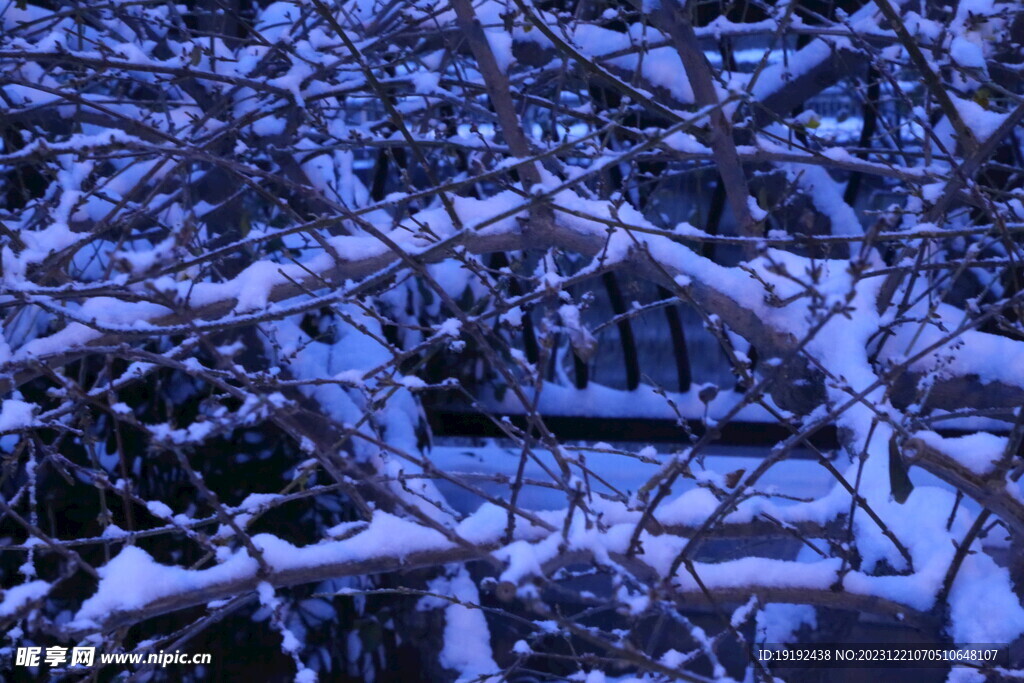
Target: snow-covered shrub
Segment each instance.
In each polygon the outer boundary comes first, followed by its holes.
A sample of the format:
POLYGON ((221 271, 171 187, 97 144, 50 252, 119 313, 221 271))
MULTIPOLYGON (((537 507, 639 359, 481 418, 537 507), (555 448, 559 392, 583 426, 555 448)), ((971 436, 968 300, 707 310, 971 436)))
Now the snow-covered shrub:
MULTIPOLYGON (((0 234, 3 320, 0 369, 0 667, 17 675, 88 677, 89 670, 15 666, 17 648, 94 646, 105 652, 212 651, 213 664, 174 671, 197 680, 745 680, 772 675, 750 652, 760 642, 835 640, 867 623, 895 625, 932 643, 1015 643, 1023 633, 1024 342, 1021 235, 1024 230, 1024 20, 1019 2, 652 2, 493 0, 220 0, 69 3, 9 0, 0 4, 0 234), (756 444, 740 462, 726 457, 733 438, 756 444), (470 422, 501 439, 453 437, 470 422), (658 420, 669 436, 644 432, 658 420)), ((1023 675, 1013 647, 999 670, 953 671, 957 679, 1023 675)), ((158 679, 167 672, 145 662, 99 672, 158 679)))

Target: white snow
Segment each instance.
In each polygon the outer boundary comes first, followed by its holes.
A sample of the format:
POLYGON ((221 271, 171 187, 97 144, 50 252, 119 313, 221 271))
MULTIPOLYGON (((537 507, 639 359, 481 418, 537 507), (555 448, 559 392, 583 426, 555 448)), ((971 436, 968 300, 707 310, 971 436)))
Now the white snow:
POLYGON ((0 592, 0 617, 7 617, 16 613, 31 602, 42 598, 49 593, 52 584, 41 580, 35 580, 11 587, 0 592))

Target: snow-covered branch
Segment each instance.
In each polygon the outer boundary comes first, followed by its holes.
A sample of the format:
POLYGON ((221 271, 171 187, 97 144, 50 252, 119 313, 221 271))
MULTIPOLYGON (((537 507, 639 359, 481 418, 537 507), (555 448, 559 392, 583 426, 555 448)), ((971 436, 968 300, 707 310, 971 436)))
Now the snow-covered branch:
POLYGON ((241 677, 376 680, 397 661, 415 662, 401 675, 436 680, 749 680, 773 673, 748 656, 752 643, 837 641, 866 629, 858 615, 944 643, 1024 643, 1024 459, 1024 295, 1022 291, 1024 16, 1014 2, 697 3, 359 0, 58 3, 27 0, 0 9, 0 306, 0 620, 7 628, 0 669, 19 647, 70 647, 85 642, 128 654, 178 649, 203 637, 225 652, 247 642, 281 656, 241 677))

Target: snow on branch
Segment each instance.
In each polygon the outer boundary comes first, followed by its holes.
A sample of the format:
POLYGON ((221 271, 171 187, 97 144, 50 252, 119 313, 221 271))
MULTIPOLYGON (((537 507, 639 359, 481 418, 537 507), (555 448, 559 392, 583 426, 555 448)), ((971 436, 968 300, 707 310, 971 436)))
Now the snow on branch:
MULTIPOLYGON (((1022 289, 1024 17, 1016 3, 982 0, 945 6, 900 2, 686 4, 443 0, 439 3, 239 0, 66 5, 28 0, 0 10, 0 305, 0 621, 7 633, 0 668, 18 648, 93 645, 124 654, 176 650, 206 638, 225 660, 248 647, 281 651, 265 670, 242 664, 240 677, 374 680, 400 666, 408 680, 770 680, 774 673, 750 654, 759 642, 827 642, 865 631, 868 619, 944 644, 1013 643, 1005 672, 1022 673, 1024 532, 1024 293, 1022 289)), ((130 665, 124 673, 145 678, 153 668, 130 665)))

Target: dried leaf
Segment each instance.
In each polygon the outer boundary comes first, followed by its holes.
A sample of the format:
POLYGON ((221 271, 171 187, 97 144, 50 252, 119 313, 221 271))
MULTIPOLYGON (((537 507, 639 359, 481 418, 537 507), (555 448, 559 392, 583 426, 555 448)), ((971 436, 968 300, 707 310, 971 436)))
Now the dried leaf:
POLYGON ((911 481, 898 444, 895 433, 890 440, 889 447, 889 468, 891 493, 896 502, 902 504, 906 501, 914 487, 911 481))

